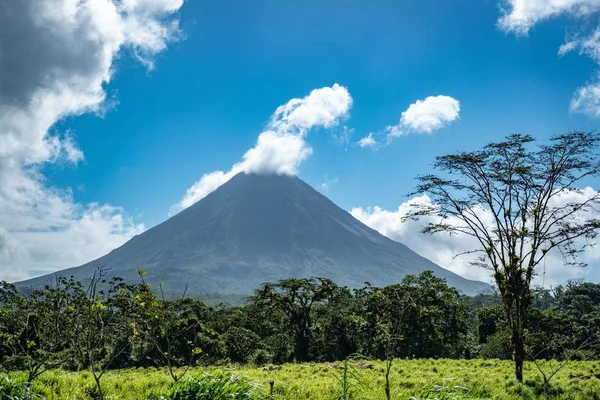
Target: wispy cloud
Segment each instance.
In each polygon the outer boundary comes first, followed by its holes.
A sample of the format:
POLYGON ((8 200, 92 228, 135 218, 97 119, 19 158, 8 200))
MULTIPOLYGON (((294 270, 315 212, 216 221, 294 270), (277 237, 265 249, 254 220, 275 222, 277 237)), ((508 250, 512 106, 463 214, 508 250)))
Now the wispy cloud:
MULTIPOLYGON (((532 27, 539 22, 562 15, 570 15, 578 21, 575 31, 558 50, 559 57, 571 52, 578 51, 579 55, 587 55, 600 65, 600 24, 591 32, 583 30, 584 25, 582 21, 593 18, 600 10, 600 1, 596 0, 508 0, 503 3, 503 13, 498 22, 498 27, 507 32, 513 32, 518 35, 527 35, 532 27)), ((596 76, 576 90, 570 103, 570 111, 589 115, 595 117, 600 117, 600 77, 596 76)))
POLYGON ((340 179, 336 178, 328 179, 325 176, 325 181, 321 183, 318 187, 321 192, 325 194, 329 193, 330 190, 333 185, 338 183, 340 179))

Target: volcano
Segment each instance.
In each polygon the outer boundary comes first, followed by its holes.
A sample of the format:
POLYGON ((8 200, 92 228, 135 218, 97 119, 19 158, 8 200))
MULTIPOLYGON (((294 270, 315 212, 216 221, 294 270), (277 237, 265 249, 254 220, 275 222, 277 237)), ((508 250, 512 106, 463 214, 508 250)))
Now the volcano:
MULTIPOLYGON (((119 276, 130 282, 139 282, 138 269, 142 268, 147 272, 146 279, 154 288, 161 281, 170 292, 182 292, 186 286, 189 294, 247 295, 264 283, 292 277, 326 277, 341 285, 352 288, 361 287, 366 281, 378 287, 400 282, 404 276, 430 270, 463 293, 474 294, 487 290, 490 285, 466 279, 445 269, 416 253, 403 244, 394 241, 369 228, 297 177, 285 175, 261 175, 240 173, 203 199, 162 223, 134 237, 123 245, 104 256, 81 266, 59 271, 61 275, 84 281, 90 278, 97 265, 109 266, 111 275, 119 276)), ((35 287, 47 282, 49 275, 18 283, 22 287, 35 287)))

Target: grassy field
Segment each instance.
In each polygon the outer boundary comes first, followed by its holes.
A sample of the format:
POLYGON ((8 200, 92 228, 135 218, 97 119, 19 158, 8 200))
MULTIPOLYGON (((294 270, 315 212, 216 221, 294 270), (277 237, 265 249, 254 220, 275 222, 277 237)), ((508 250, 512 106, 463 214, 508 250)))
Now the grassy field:
MULTIPOLYGON (((396 360, 390 377, 392 398, 397 399, 453 399, 532 399, 543 398, 543 382, 534 364, 526 364, 524 385, 517 385, 512 375, 513 367, 512 362, 493 360, 396 360), (448 390, 426 394, 434 385, 445 386, 448 390)), ((343 370, 333 369, 327 364, 285 364, 281 370, 270 371, 248 366, 193 369, 189 376, 218 371, 236 374, 249 380, 257 385, 257 391, 267 399, 309 399, 336 400, 340 398, 342 385, 341 380, 343 370), (268 397, 270 380, 274 381, 274 397, 268 397)), ((148 369, 108 371, 102 381, 106 399, 135 399, 144 400, 152 393, 159 395, 167 393, 173 386, 166 370, 148 369)), ((594 362, 571 362, 551 381, 552 399, 600 399, 600 361, 594 362)), ((60 399, 89 399, 94 390, 94 382, 89 372, 75 372, 50 371, 40 377, 33 385, 33 391, 49 400, 60 399)), ((385 399, 384 388, 384 362, 373 362, 374 369, 356 369, 362 383, 349 379, 353 399, 385 399)), ((554 363, 543 363, 544 368, 551 368, 554 363)), ((10 378, 21 379, 20 374, 12 374, 10 378)))

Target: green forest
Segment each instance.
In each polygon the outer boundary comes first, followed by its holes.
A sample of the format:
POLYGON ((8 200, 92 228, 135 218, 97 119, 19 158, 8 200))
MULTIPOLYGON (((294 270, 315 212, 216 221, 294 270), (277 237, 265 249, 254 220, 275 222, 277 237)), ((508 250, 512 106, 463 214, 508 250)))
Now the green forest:
MULTIPOLYGON (((89 388, 89 397, 103 397, 103 386, 113 384, 123 369, 161 370, 162 379, 179 386, 199 371, 210 371, 219 366, 221 372, 233 365, 270 374, 281 374, 280 365, 290 363, 317 364, 337 375, 344 371, 356 374, 380 375, 380 397, 391 391, 407 360, 419 359, 421 367, 429 365, 433 372, 447 368, 445 359, 492 359, 491 367, 503 359, 505 368, 513 357, 509 330, 499 296, 491 293, 471 297, 463 296, 429 272, 407 277, 400 283, 381 288, 366 284, 363 288, 350 290, 324 278, 291 279, 265 284, 241 306, 208 306, 201 301, 188 298, 169 300, 161 296, 162 286, 156 291, 143 281, 145 272, 140 269, 140 282, 132 284, 107 275, 109 270, 100 268, 88 287, 72 279, 57 278, 41 289, 24 294, 4 281, 0 286, 0 364, 5 373, 35 390, 37 381, 55 375, 58 369, 86 375, 94 385, 89 388)), ((526 381, 543 394, 543 375, 566 365, 600 358, 600 346, 596 341, 600 318, 600 284, 571 282, 551 289, 535 288, 533 305, 529 311, 526 340, 527 360, 533 363, 527 371, 526 381)), ((579 373, 581 379, 596 379, 600 371, 579 373)), ((335 378, 330 389, 333 397, 340 384, 335 378)), ((263 392, 270 393, 266 381, 263 392)))

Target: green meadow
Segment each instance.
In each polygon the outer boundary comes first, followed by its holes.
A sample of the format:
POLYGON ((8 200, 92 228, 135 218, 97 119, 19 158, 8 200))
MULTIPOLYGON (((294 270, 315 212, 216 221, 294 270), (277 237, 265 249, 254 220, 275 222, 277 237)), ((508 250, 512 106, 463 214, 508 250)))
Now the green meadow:
MULTIPOLYGON (((515 382, 512 361, 488 360, 395 360, 390 375, 391 399, 545 399, 543 379, 534 363, 525 363, 525 381, 521 386, 515 382)), ((351 399, 385 400, 385 362, 369 362, 374 369, 361 369, 351 362, 346 369, 339 369, 343 364, 318 363, 314 364, 286 364, 279 370, 267 371, 263 368, 236 365, 191 369, 178 385, 184 385, 188 379, 206 374, 226 374, 249 383, 253 388, 252 397, 228 397, 234 399, 319 399, 328 400, 351 399), (270 381, 274 381, 271 395, 270 381)), ((108 371, 102 380, 105 398, 139 400, 158 399, 174 391, 174 383, 165 369, 140 368, 108 371)), ((568 363, 550 382, 549 399, 600 399, 600 361, 587 362, 575 361, 568 363)), ((67 399, 92 399, 96 393, 94 381, 90 372, 68 372, 54 369, 42 375, 32 386, 32 393, 48 400, 67 399)), ((543 362, 539 365, 547 371, 557 368, 558 362, 543 362)), ((10 378, 16 381, 24 377, 18 373, 11 373, 10 378)))

